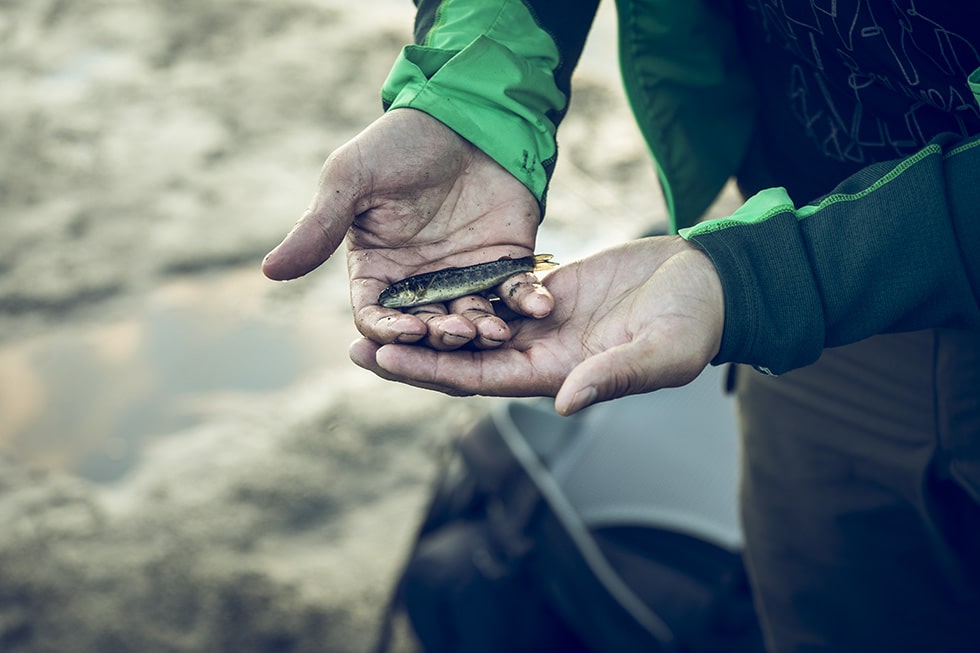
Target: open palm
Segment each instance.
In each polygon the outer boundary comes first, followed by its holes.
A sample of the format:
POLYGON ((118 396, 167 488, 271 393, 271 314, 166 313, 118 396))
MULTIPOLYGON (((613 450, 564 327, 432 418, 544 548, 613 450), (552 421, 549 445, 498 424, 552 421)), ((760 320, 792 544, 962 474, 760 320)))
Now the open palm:
POLYGON ((504 347, 491 351, 440 352, 411 346, 383 346, 361 340, 351 347, 352 360, 387 378, 455 394, 481 394, 503 396, 555 396, 558 411, 566 414, 598 401, 684 384, 694 379, 717 353, 723 328, 724 308, 720 283, 710 261, 699 249, 677 237, 649 238, 624 244, 555 270, 543 280, 556 302, 554 311, 545 319, 517 321, 511 324, 513 335, 504 347))
MULTIPOLYGON (((532 253, 540 216, 538 204, 526 187, 486 155, 430 116, 410 109, 398 109, 386 114, 326 159, 311 206, 282 243, 266 257, 262 268, 268 277, 281 280, 305 275, 326 260, 346 238, 352 302, 356 325, 363 335, 379 343, 422 341, 441 349, 452 349, 474 341, 483 347, 500 345, 509 335, 507 324, 489 314, 489 303, 479 297, 457 304, 455 315, 446 309, 429 310, 417 316, 377 305, 379 292, 395 280, 441 267, 469 265, 508 256, 519 257, 532 253)), ((531 276, 510 282, 516 292, 506 294, 511 309, 525 315, 546 315, 552 307, 551 298, 531 276)))

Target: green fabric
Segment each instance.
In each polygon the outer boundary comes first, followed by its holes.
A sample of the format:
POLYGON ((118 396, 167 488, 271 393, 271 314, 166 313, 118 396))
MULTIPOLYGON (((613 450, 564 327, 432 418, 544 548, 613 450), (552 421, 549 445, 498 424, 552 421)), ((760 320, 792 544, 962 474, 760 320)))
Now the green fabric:
POLYGON ((980 67, 968 77, 968 83, 979 106, 980 104, 980 67))
MULTIPOLYGON (((980 188, 980 137, 958 141, 950 134, 939 136, 917 153, 904 159, 867 166, 815 203, 797 208, 783 188, 766 189, 751 198, 731 215, 680 230, 681 236, 701 246, 713 260, 723 282, 726 300, 725 336, 716 362, 744 362, 776 374, 805 365, 817 359, 824 348, 851 343, 874 334, 937 327, 980 329, 980 188)), ((980 68, 969 76, 968 81, 980 104, 980 68)))
POLYGON ((927 157, 943 154, 940 146, 934 144, 924 148, 917 153, 903 160, 892 168, 888 172, 866 188, 862 189, 856 193, 847 193, 835 192, 825 197, 816 204, 801 207, 797 212, 797 217, 801 219, 807 218, 835 203, 858 201, 882 189, 884 185, 899 181, 903 173, 927 157))
POLYGON ((794 210, 794 204, 783 187, 766 189, 761 191, 746 201, 734 212, 726 217, 704 222, 680 230, 679 234, 686 239, 690 240, 695 236, 709 233, 738 224, 749 224, 763 221, 776 214, 781 212, 794 210))
POLYGON ((423 44, 404 47, 382 89, 382 99, 388 109, 406 107, 421 110, 439 120, 481 149, 526 185, 543 205, 549 175, 543 163, 556 157, 555 124, 546 117, 550 112, 563 110, 568 100, 555 83, 554 72, 560 60, 558 49, 551 37, 537 25, 524 4, 517 0, 494 2, 462 0, 442 4, 423 44))
MULTIPOLYGON (((538 17, 518 0, 448 0, 439 4, 422 44, 404 48, 381 92, 387 108, 410 107, 426 112, 467 138, 522 181, 543 204, 556 151, 556 125, 548 116, 560 116, 569 100, 556 83, 553 74, 562 62, 575 61, 580 52, 562 52, 550 35, 559 25, 537 25, 538 17)), ((753 88, 737 50, 732 22, 725 0, 618 0, 621 68, 630 102, 658 168, 673 231, 696 222, 740 164, 748 144, 754 119, 753 88)), ((588 23, 591 13, 570 5, 563 20, 588 23)))
POLYGON ((782 189, 769 189, 749 199, 736 214, 683 230, 680 235, 697 244, 712 258, 721 278, 725 296, 725 330, 721 350, 714 362, 743 362, 777 374, 812 363, 825 348, 851 343, 875 334, 938 327, 980 329, 980 193, 977 172, 980 168, 980 137, 959 141, 948 134, 938 137, 919 152, 903 160, 873 164, 843 182, 822 201, 796 209, 782 189))
POLYGON ((706 0, 618 0, 621 69, 630 104, 657 166, 673 229, 687 227, 699 219, 730 177, 734 175, 744 156, 751 136, 755 110, 753 86, 738 49, 727 2, 706 0))

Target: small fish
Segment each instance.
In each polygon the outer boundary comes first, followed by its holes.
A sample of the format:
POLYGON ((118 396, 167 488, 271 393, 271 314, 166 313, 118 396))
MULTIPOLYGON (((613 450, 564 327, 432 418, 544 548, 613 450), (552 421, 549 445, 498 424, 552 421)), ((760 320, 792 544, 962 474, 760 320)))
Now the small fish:
POLYGON ((468 295, 478 294, 499 284, 511 277, 520 273, 553 268, 559 264, 551 261, 552 254, 540 254, 521 258, 503 257, 497 260, 464 267, 452 267, 412 276, 392 284, 379 295, 378 302, 381 306, 389 308, 405 308, 448 301, 468 295))

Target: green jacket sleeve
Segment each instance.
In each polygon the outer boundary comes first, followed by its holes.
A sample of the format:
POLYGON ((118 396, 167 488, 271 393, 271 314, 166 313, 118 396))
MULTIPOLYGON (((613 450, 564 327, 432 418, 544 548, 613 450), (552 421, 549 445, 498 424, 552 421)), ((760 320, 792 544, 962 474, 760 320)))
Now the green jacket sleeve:
POLYGON ((847 179, 829 195, 812 204, 796 208, 783 189, 769 189, 754 196, 734 215, 682 230, 681 235, 704 249, 718 268, 725 292, 725 329, 720 353, 714 362, 746 362, 775 375, 816 361, 823 348, 847 344, 876 334, 935 327, 980 328, 980 137, 959 141, 948 135, 936 138, 917 154, 900 161, 876 164, 847 179))
POLYGON ((571 73, 580 55, 599 0, 577 0, 564 3, 524 0, 421 0, 416 20, 415 45, 404 47, 381 91, 385 109, 408 107, 428 113, 480 148, 527 186, 544 208, 546 193, 557 155, 556 129, 567 108, 571 73))

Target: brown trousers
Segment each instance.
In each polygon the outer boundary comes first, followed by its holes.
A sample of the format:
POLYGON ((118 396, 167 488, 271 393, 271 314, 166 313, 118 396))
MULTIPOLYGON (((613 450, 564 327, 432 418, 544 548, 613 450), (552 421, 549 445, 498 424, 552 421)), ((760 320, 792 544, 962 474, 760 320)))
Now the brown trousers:
POLYGON ((743 445, 741 501, 747 560, 769 649, 780 652, 980 652, 980 333, 944 330, 878 336, 853 345, 827 350, 816 364, 774 378, 746 368, 738 369, 737 385, 743 445))

